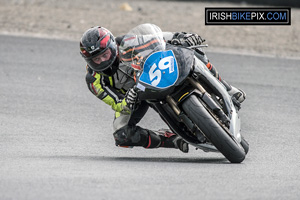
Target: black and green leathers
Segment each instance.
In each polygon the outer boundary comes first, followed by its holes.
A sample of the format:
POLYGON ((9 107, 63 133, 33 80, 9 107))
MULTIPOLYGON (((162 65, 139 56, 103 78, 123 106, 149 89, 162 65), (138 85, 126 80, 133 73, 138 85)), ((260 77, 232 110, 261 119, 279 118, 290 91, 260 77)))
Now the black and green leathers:
POLYGON ((113 135, 117 146, 123 147, 132 146, 141 146, 145 148, 159 148, 157 147, 176 148, 184 152, 188 151, 187 143, 186 143, 180 138, 174 134, 162 134, 162 132, 153 131, 136 126, 146 113, 149 107, 148 103, 142 101, 137 109, 134 112, 129 109, 125 100, 125 95, 127 91, 134 86, 134 71, 130 68, 120 63, 116 73, 112 76, 107 76, 93 71, 87 66, 86 82, 90 91, 98 98, 110 106, 115 111, 115 115, 113 125, 114 131, 113 135))

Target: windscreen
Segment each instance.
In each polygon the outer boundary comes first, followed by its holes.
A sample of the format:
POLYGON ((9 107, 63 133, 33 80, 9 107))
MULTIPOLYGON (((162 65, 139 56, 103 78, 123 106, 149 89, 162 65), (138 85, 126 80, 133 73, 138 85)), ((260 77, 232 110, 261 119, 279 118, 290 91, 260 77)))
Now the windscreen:
POLYGON ((159 27, 153 24, 141 24, 128 32, 124 37, 119 47, 119 55, 122 62, 127 65, 134 68, 136 70, 143 70, 143 64, 146 58, 154 52, 159 51, 165 50, 166 46, 166 43, 163 37, 163 33, 159 27))

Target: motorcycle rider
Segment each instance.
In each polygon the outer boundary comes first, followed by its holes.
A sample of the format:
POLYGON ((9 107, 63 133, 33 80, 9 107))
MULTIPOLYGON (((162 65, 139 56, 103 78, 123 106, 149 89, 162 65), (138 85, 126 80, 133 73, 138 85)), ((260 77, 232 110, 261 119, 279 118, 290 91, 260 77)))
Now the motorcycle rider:
MULTIPOLYGON (((113 125, 114 131, 113 135, 115 140, 116 146, 124 147, 133 146, 141 146, 145 148, 156 148, 161 147, 178 149, 185 153, 188 153, 188 144, 181 138, 168 130, 151 131, 136 125, 141 120, 148 110, 149 106, 145 101, 140 102, 136 109, 133 109, 136 101, 137 95, 133 88, 135 82, 133 78, 134 74, 133 68, 127 66, 120 62, 118 55, 118 46, 122 40, 122 36, 115 38, 109 30, 103 27, 97 26, 85 31, 80 42, 80 53, 87 63, 86 69, 87 71, 86 78, 86 82, 90 91, 97 97, 112 107, 115 112, 113 125)), ((204 41, 201 37, 196 34, 181 32, 176 33, 164 32, 164 37, 167 42, 174 45, 192 46, 199 45, 204 41)), ((222 82, 227 89, 229 94, 237 100, 236 104, 240 104, 244 100, 246 96, 244 92, 226 83, 219 75, 217 71, 211 64, 202 50, 199 47, 197 50, 199 59, 203 61, 214 75, 217 78, 222 82)))

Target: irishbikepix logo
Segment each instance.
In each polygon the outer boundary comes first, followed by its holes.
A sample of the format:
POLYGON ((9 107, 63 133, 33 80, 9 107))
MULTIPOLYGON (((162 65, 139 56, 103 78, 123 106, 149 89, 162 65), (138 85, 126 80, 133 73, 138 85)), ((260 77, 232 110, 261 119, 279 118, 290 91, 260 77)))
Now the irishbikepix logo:
POLYGON ((235 8, 231 8, 225 7, 227 8, 205 8, 205 25, 291 25, 291 8, 235 8))

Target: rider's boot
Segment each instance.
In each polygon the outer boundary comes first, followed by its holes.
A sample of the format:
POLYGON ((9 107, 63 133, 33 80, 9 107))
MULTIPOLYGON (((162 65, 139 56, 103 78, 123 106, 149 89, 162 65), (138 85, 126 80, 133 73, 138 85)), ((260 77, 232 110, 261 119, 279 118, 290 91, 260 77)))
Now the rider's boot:
POLYGON ((231 88, 228 92, 231 97, 233 98, 233 97, 240 103, 242 103, 246 98, 246 93, 244 91, 233 86, 231 86, 231 88))
POLYGON ((233 103, 238 104, 238 107, 240 107, 240 105, 246 98, 246 93, 242 90, 235 87, 229 84, 223 79, 221 77, 215 67, 209 62, 208 62, 206 66, 215 77, 224 85, 227 90, 228 94, 232 97, 233 101, 233 103))
POLYGON ((169 148, 175 148, 180 150, 185 153, 188 153, 189 150, 188 143, 183 140, 182 138, 171 132, 167 129, 161 129, 157 131, 157 132, 161 139, 161 142, 160 147, 169 148))

